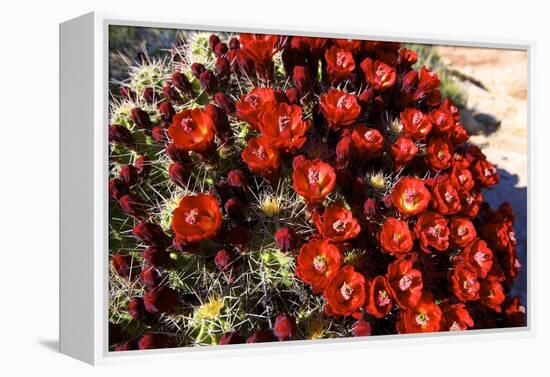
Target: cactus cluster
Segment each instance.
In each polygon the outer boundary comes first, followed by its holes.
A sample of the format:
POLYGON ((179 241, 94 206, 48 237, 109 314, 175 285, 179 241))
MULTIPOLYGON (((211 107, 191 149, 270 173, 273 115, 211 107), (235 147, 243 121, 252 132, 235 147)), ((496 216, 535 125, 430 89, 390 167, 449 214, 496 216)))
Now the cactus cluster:
POLYGON ((419 332, 459 330, 524 325, 525 307, 508 293, 519 267, 513 234, 513 211, 504 203, 496 212, 482 202, 482 190, 499 182, 498 172, 477 147, 467 144, 468 134, 460 124, 456 107, 440 94, 438 76, 425 67, 415 70, 416 54, 398 43, 268 35, 182 32, 180 41, 160 59, 143 54, 129 65, 127 79, 116 83, 119 91, 110 93, 109 204, 109 344, 111 350, 125 350, 419 332))

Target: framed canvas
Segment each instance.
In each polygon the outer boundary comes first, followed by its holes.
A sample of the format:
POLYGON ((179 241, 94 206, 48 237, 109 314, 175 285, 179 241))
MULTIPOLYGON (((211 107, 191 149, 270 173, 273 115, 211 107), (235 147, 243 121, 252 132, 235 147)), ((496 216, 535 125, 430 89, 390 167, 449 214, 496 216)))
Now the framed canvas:
POLYGON ((91 364, 127 361, 134 358, 176 358, 309 350, 325 347, 346 348, 405 342, 452 342, 534 335, 532 269, 534 251, 529 246, 532 187, 532 140, 530 91, 532 43, 523 41, 489 41, 369 31, 264 25, 202 24, 200 20, 158 20, 93 13, 60 24, 60 351, 91 364))

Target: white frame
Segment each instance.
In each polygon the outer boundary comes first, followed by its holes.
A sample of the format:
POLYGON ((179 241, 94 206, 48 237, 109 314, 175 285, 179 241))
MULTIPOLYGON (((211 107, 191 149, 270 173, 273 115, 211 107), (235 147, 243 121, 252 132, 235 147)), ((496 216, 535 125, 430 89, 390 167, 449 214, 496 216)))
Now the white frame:
POLYGON ((535 42, 523 40, 474 38, 438 34, 382 32, 334 27, 329 33, 313 25, 258 24, 251 21, 246 26, 228 22, 206 23, 198 19, 182 19, 133 16, 93 12, 60 24, 60 352, 91 364, 106 364, 144 360, 166 360, 171 359, 258 355, 273 352, 283 353, 320 350, 325 348, 346 349, 401 345, 405 343, 436 343, 474 341, 485 339, 507 339, 511 337, 532 337, 536 335, 536 309, 534 280, 535 270, 535 257, 532 245, 535 189, 534 174, 535 130, 532 123, 533 105, 532 94, 534 90, 533 69, 535 42), (220 347, 185 347, 173 349, 118 352, 109 352, 107 331, 108 323, 108 138, 107 134, 108 114, 108 25, 120 25, 215 31, 252 32, 362 39, 389 40, 420 43, 523 50, 528 53, 529 70, 528 81, 528 220, 527 285, 528 309, 527 328, 473 330, 457 333, 441 333, 295 341, 291 342, 236 345, 220 347))

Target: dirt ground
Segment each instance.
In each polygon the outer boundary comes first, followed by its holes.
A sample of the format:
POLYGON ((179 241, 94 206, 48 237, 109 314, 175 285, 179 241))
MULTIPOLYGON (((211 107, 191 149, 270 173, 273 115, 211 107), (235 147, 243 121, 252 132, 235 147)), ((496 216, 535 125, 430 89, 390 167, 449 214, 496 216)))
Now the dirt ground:
POLYGON ((473 134, 471 141, 481 147, 489 160, 497 165, 501 176, 501 183, 485 194, 485 199, 495 207, 505 200, 511 203, 516 213, 516 237, 518 241, 518 253, 523 267, 522 272, 515 285, 513 293, 521 295, 526 300, 527 211, 528 159, 528 118, 527 114, 528 102, 528 58, 525 51, 438 46, 438 52, 450 68, 465 75, 469 80, 463 81, 462 84, 467 95, 467 108, 461 112, 461 119, 467 129, 473 134))

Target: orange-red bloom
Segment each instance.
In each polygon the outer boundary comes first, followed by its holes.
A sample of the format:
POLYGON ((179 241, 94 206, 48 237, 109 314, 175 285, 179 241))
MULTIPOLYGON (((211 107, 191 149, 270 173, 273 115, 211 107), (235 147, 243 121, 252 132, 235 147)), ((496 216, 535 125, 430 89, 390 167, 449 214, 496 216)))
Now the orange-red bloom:
POLYGON ((477 274, 471 269, 463 264, 458 264, 455 269, 451 276, 451 283, 453 292, 456 298, 461 301, 474 301, 479 298, 479 294, 480 284, 477 279, 477 274))
POLYGON ((432 187, 432 205, 437 211, 443 215, 456 214, 461 210, 461 205, 460 194, 457 188, 452 183, 448 174, 440 175, 435 179, 435 182, 432 187))
POLYGON ((404 221, 391 217, 383 223, 380 231, 378 234, 378 239, 383 252, 393 255, 397 257, 405 256, 413 248, 413 238, 407 223, 404 221))
POLYGON ((325 308, 325 312, 330 315, 352 316, 357 319, 361 318, 360 308, 364 305, 366 298, 366 282, 364 276, 354 270, 353 266, 345 266, 330 279, 325 288, 323 293, 327 301, 325 308))
POLYGON ((219 203, 212 195, 206 194, 201 194, 192 196, 186 196, 182 198, 178 207, 174 211, 172 221, 172 229, 179 240, 186 242, 197 242, 211 238, 215 235, 221 226, 222 222, 222 216, 219 203))
POLYGON ((426 155, 425 160, 432 170, 438 172, 442 170, 447 169, 451 166, 453 149, 451 144, 448 140, 441 138, 432 138, 429 142, 426 155))
POLYGON ((463 303, 451 304, 446 303, 442 305, 443 315, 443 319, 441 325, 441 331, 461 331, 466 330, 474 326, 474 322, 468 311, 463 303))
POLYGON ((383 276, 377 276, 372 280, 368 286, 368 290, 366 304, 366 311, 370 314, 378 318, 382 318, 389 314, 393 306, 393 301, 389 285, 385 277, 383 276))
POLYGON ((302 110, 300 106, 296 105, 289 105, 285 103, 279 103, 264 113, 259 124, 259 128, 262 134, 270 145, 278 149, 297 149, 301 147, 306 140, 305 134, 310 126, 310 122, 302 120, 302 110))
POLYGON ((256 128, 264 112, 272 108, 276 105, 277 101, 275 93, 272 88, 255 88, 247 93, 242 95, 240 99, 236 104, 236 110, 237 108, 236 116, 241 120, 249 123, 256 128))
POLYGON ((374 61, 369 58, 365 58, 361 63, 361 68, 365 76, 365 79, 369 86, 375 90, 380 91, 385 90, 391 87, 395 84, 397 75, 395 69, 384 63, 378 60, 374 61))
POLYGON ((439 306, 434 301, 432 295, 428 292, 424 292, 422 296, 415 307, 401 311, 397 325, 397 329, 399 334, 412 333, 436 332, 440 329, 442 317, 442 312, 439 306))
POLYGON ((391 196, 392 203, 403 215, 415 215, 424 212, 428 207, 430 200, 430 192, 425 186, 423 181, 419 179, 411 177, 402 177, 394 187, 391 196))
POLYGON ((404 137, 400 137, 390 146, 390 150, 396 164, 396 167, 399 168, 403 165, 410 161, 415 157, 418 152, 418 148, 413 140, 404 137))
POLYGON ((419 216, 414 228, 416 237, 419 239, 421 248, 425 251, 429 253, 431 252, 430 248, 433 248, 439 251, 444 251, 448 249, 449 245, 449 235, 448 220, 441 215, 430 211, 428 211, 419 216))
POLYGON ((345 79, 354 71, 355 67, 355 62, 353 56, 351 52, 342 48, 335 46, 333 46, 325 51, 325 60, 327 64, 326 68, 329 79, 329 81, 335 83, 345 79))
POLYGON ((354 150, 357 152, 358 157, 362 159, 365 158, 377 157, 381 154, 385 140, 381 133, 377 129, 370 128, 363 124, 359 124, 353 130, 351 136, 354 150))
POLYGON ((184 110, 174 115, 172 119, 172 123, 168 130, 168 133, 174 144, 180 148, 187 151, 192 151, 200 153, 205 152, 211 148, 215 133, 215 127, 213 119, 204 111, 197 108, 191 110, 184 110))
POLYGON ((244 149, 241 155, 243 160, 247 163, 249 169, 253 172, 267 177, 275 173, 279 170, 280 166, 279 152, 270 146, 266 139, 262 137, 258 137, 249 139, 247 145, 244 149))
POLYGON ((462 217, 453 217, 450 222, 450 236, 452 243, 460 247, 464 247, 474 240, 477 236, 477 232, 473 224, 469 219, 462 217))
POLYGON ((476 272, 481 278, 485 278, 491 269, 493 265, 493 252, 488 248, 487 243, 483 240, 478 238, 469 245, 464 249, 463 253, 464 263, 476 272))
POLYGON ((388 270, 386 278, 390 288, 393 297, 398 305, 405 308, 411 308, 415 306, 420 298, 423 288, 422 273, 418 270, 413 268, 413 264, 411 260, 407 259, 399 259, 388 265, 388 270))
POLYGON ((359 116, 361 112, 361 108, 355 96, 349 93, 335 89, 331 89, 320 96, 320 106, 323 114, 331 127, 336 128, 352 124, 359 116))
POLYGON ((314 292, 319 293, 324 289, 328 281, 340 268, 342 261, 341 251, 334 245, 330 243, 327 239, 312 239, 301 247, 300 251, 297 258, 296 271, 296 275, 304 282, 311 285, 314 292))
POLYGON ((272 57, 275 52, 275 47, 278 40, 278 35, 250 34, 241 33, 239 39, 242 46, 241 50, 244 55, 245 56, 253 61, 258 72, 262 75, 266 76, 270 74, 272 64, 272 57))
POLYGON ((336 175, 333 167, 329 164, 324 162, 319 159, 313 160, 306 160, 303 156, 299 156, 294 159, 293 168, 293 189, 309 203, 316 203, 321 201, 334 189, 336 181, 336 175))
POLYGON ((357 220, 353 216, 352 212, 341 203, 331 203, 324 211, 322 217, 316 210, 313 214, 312 219, 317 228, 318 231, 323 237, 328 239, 333 242, 343 242, 355 238, 360 232, 361 228, 357 220))
POLYGON ((403 130, 404 136, 408 137, 414 140, 422 140, 426 139, 432 128, 432 124, 429 117, 416 108, 408 108, 401 112, 400 117, 401 121, 403 125, 403 130))
POLYGON ((500 180, 500 176, 494 165, 486 160, 480 157, 473 165, 472 169, 472 173, 476 182, 482 187, 490 187, 498 184, 500 180))
POLYGON ((486 306, 498 313, 500 313, 502 310, 500 306, 504 301, 506 297, 502 286, 500 282, 496 279, 492 278, 488 278, 482 282, 480 287, 479 294, 481 302, 486 306))
POLYGON ((449 135, 454 128, 455 122, 451 113, 446 107, 442 105, 439 109, 432 110, 429 115, 433 125, 433 129, 434 133, 441 136, 445 136, 449 135))

